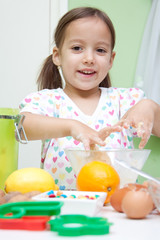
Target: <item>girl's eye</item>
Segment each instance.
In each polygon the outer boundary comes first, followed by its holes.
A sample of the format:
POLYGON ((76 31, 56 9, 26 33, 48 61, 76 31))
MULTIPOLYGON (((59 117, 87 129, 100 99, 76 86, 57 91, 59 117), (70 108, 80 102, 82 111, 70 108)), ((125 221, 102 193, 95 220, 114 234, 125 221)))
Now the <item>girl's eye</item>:
POLYGON ((72 48, 74 51, 81 51, 83 49, 81 48, 82 47, 76 46, 72 48))
POLYGON ((106 50, 105 50, 101 48, 97 49, 97 52, 102 53, 106 53, 106 50))

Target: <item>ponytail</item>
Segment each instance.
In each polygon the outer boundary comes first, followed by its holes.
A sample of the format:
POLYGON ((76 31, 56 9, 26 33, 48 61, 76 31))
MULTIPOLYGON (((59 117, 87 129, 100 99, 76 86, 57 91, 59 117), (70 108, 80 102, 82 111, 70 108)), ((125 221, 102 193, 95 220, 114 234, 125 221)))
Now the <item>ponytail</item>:
POLYGON ((42 69, 39 75, 37 80, 38 90, 47 89, 53 89, 62 88, 61 78, 58 70, 56 65, 53 63, 52 59, 52 55, 51 55, 46 58, 42 67, 42 69))
POLYGON ((108 73, 106 77, 104 79, 100 84, 99 87, 102 87, 107 88, 111 87, 111 81, 109 73, 108 73))

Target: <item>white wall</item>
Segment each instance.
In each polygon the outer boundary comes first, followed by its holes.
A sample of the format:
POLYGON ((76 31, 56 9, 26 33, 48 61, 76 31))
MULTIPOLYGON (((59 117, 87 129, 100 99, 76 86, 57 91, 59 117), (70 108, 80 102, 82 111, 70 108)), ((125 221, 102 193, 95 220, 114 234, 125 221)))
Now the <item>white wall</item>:
MULTIPOLYGON (((54 29, 60 16, 67 11, 67 1, 65 0, 0 0, 0 107, 14 108, 18 108, 20 101, 29 93, 37 90, 36 79, 41 65, 44 59, 50 54, 52 47, 51 45, 54 29)), ((35 142, 30 142, 26 145, 19 144, 19 168, 32 166, 36 167, 40 167, 40 157, 41 141, 33 141, 35 142)))

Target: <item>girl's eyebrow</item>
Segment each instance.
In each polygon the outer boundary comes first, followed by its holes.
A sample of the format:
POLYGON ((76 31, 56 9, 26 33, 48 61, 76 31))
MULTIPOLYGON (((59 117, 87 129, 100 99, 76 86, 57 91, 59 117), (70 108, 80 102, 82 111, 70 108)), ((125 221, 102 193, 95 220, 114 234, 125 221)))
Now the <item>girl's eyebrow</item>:
POLYGON ((98 40, 97 45, 104 45, 108 47, 112 46, 111 45, 110 43, 103 41, 99 41, 98 40))

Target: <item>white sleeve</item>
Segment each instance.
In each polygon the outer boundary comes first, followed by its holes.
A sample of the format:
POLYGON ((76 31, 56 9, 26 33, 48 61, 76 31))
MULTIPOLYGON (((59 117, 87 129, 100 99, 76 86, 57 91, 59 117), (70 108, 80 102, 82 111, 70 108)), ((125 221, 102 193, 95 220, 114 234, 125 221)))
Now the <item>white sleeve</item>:
POLYGON ((32 93, 25 97, 22 101, 19 106, 21 114, 23 112, 27 112, 44 115, 47 116, 53 116, 54 110, 54 105, 55 105, 53 100, 50 94, 49 95, 49 90, 46 89, 41 91, 33 93, 32 93))

